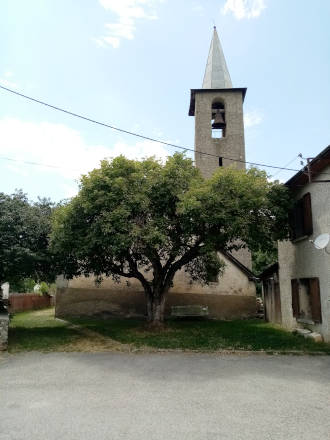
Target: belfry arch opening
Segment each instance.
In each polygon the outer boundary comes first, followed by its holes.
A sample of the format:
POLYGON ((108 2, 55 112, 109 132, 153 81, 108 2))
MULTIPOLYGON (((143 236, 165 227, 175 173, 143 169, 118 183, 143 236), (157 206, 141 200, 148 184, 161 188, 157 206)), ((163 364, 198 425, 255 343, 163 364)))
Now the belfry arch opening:
POLYGON ((223 101, 218 99, 216 99, 212 102, 211 115, 211 126, 212 138, 218 139, 221 138, 225 137, 226 126, 225 111, 225 107, 223 101))

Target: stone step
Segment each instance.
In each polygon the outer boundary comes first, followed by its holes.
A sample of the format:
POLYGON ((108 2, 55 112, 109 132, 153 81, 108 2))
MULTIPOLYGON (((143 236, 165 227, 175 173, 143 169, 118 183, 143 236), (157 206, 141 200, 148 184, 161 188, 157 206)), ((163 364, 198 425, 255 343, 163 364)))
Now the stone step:
POLYGON ((293 330, 293 333, 295 333, 299 335, 304 336, 311 333, 311 330, 303 328, 297 328, 293 330))
POLYGON ((303 336, 307 339, 311 339, 315 342, 322 342, 323 340, 323 339, 322 335, 316 332, 311 332, 306 334, 303 336))

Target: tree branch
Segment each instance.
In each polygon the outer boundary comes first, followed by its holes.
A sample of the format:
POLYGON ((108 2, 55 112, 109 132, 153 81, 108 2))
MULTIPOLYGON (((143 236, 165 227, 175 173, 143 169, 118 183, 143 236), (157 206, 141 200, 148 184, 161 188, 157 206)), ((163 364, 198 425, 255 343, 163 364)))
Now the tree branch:
POLYGON ((199 238, 193 247, 188 250, 180 259, 170 266, 166 275, 164 282, 164 291, 165 293, 169 289, 176 272, 181 269, 184 265, 190 262, 190 261, 198 256, 202 247, 200 245, 202 241, 202 238, 199 238))

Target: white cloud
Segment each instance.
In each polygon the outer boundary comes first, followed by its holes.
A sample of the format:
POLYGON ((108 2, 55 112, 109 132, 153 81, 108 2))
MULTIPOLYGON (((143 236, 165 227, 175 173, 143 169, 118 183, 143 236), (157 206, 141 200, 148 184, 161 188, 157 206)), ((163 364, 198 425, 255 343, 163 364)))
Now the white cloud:
POLYGON ((18 87, 17 83, 12 80, 13 74, 11 71, 7 70, 0 77, 0 85, 1 85, 8 88, 16 88, 18 87))
POLYGON ((245 18, 249 19, 251 18, 255 18, 259 17, 261 13, 266 7, 266 0, 227 0, 222 10, 222 14, 232 13, 236 19, 240 20, 245 18))
POLYGON ((205 10, 204 6, 203 5, 198 3, 194 3, 192 7, 192 11, 197 14, 199 15, 203 15, 205 10))
POLYGON ((8 88, 18 88, 17 83, 14 82, 9 80, 6 78, 0 78, 0 85, 1 85, 8 88))
POLYGON ((98 0, 103 8, 110 11, 117 16, 117 20, 115 22, 106 24, 106 35, 93 39, 100 46, 105 47, 109 45, 115 48, 119 47, 121 39, 124 38, 130 40, 134 39, 136 27, 136 20, 143 19, 153 20, 158 18, 154 8, 156 4, 163 0, 98 0))
MULTIPOLYGON (((129 144, 122 140, 116 142, 112 147, 88 144, 79 132, 63 124, 57 124, 45 122, 29 122, 11 118, 0 119, 0 155, 20 161, 36 162, 47 165, 52 165, 57 168, 27 165, 19 162, 12 162, 8 161, 8 165, 13 173, 23 173, 29 166, 30 175, 37 170, 48 175, 51 173, 60 177, 73 180, 78 179, 80 175, 86 173, 99 165, 100 161, 105 158, 115 157, 122 154, 131 159, 139 159, 146 157, 155 156, 163 160, 170 155, 164 145, 146 140, 139 141, 129 144)), ((71 185, 64 188, 66 193, 71 195, 73 190, 71 185)))
POLYGON ((258 125, 262 122, 263 118, 262 114, 258 111, 257 110, 253 110, 253 111, 246 112, 244 115, 244 124, 245 128, 249 128, 258 125))

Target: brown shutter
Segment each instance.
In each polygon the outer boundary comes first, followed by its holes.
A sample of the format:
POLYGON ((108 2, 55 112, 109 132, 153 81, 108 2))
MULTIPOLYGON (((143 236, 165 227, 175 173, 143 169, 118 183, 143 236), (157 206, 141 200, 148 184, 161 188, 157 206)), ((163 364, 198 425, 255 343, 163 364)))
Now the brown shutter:
POLYGON ((321 309, 320 292, 319 283, 319 279, 317 278, 310 278, 309 280, 310 300, 312 316, 313 321, 317 323, 321 323, 322 322, 321 309))
POLYGON ((291 280, 292 294, 292 304, 293 316, 296 318, 300 317, 299 316, 299 311, 300 307, 299 300, 299 284, 297 279, 293 279, 291 280))
POLYGON ((303 215, 304 233, 305 235, 309 235, 313 234, 313 223, 312 216, 311 199, 311 195, 310 193, 306 193, 302 198, 303 202, 303 215))

